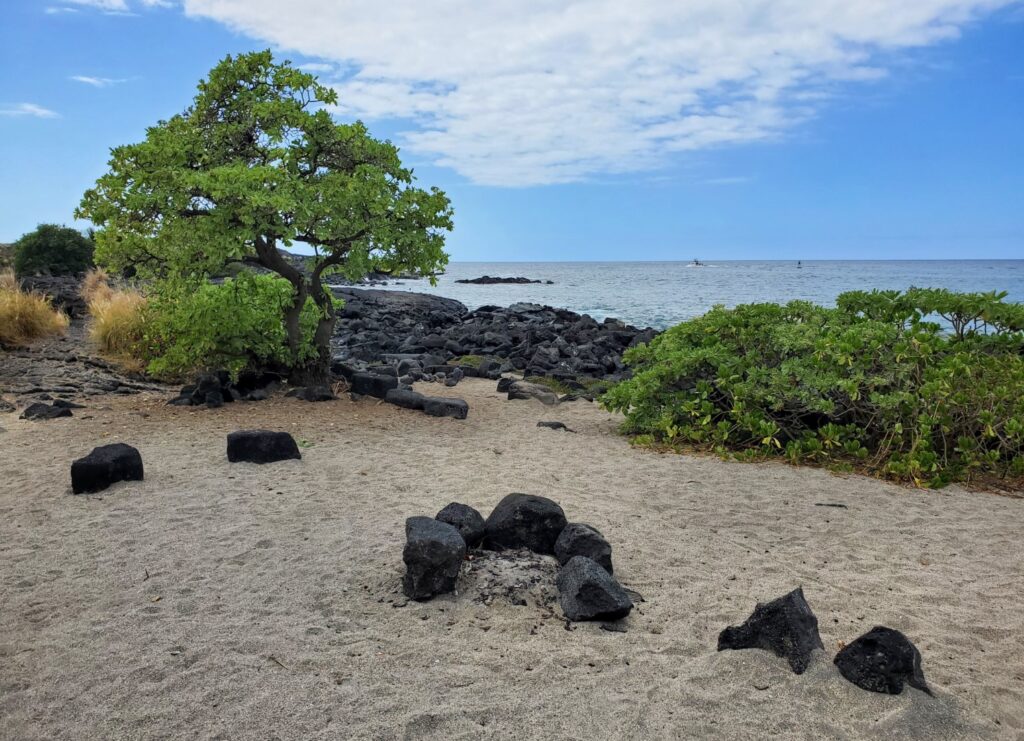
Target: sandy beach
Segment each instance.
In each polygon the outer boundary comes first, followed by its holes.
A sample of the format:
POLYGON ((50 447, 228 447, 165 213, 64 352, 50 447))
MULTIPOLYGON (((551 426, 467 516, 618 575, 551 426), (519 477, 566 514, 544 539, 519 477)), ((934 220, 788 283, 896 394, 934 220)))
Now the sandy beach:
POLYGON ((467 379, 454 390, 427 384, 422 391, 466 398, 471 410, 467 421, 431 418, 371 400, 310 403, 281 398, 211 410, 167 407, 166 396, 96 397, 71 418, 38 423, 0 416, 0 564, 0 737, 5 739, 490 738, 632 739, 647 738, 1024 738, 1023 500, 951 487, 935 492, 778 464, 745 464, 637 450, 615 432, 616 418, 584 400, 549 408, 535 401, 506 401, 489 380, 467 379), (616 577, 644 597, 619 632, 564 621, 535 587, 523 607, 497 595, 483 599, 469 574, 459 594, 408 603, 400 589, 404 519, 460 501, 487 512, 513 490, 551 497, 574 519, 599 527, 614 547, 616 577), (715 652, 719 630, 744 621, 755 605, 801 586, 818 619, 825 648, 803 676, 793 675, 784 660, 759 650, 715 652), (900 697, 865 692, 843 680, 830 661, 838 648, 876 625, 900 629, 917 644, 934 697, 907 688, 900 697), (119 484, 96 496, 71 496, 68 466, 95 446, 118 440, 136 446, 145 460, 145 481, 119 484), (301 444, 303 459, 261 466, 226 462, 225 435, 249 427, 290 431, 301 444), (537 428, 540 420, 561 420, 577 433, 537 428))

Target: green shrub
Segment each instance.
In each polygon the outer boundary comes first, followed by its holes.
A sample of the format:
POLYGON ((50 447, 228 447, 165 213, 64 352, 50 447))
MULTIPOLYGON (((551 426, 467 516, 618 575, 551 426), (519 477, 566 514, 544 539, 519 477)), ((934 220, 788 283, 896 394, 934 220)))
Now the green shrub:
POLYGON ((92 239, 71 228, 50 224, 43 224, 33 231, 22 236, 14 245, 14 267, 17 274, 21 276, 42 273, 57 275, 82 273, 92 266, 94 245, 92 239))
POLYGON ((979 476, 1024 476, 1024 307, 1002 301, 1006 294, 958 294, 943 290, 913 289, 906 292, 854 292, 841 295, 834 310, 802 302, 715 308, 702 317, 681 324, 624 355, 635 376, 611 389, 602 399, 605 407, 625 413, 624 431, 650 442, 688 445, 745 456, 778 455, 795 462, 845 465, 931 487, 979 476))
POLYGON ((4 271, 9 269, 13 269, 14 263, 14 244, 0 244, 0 271, 4 271))
MULTIPOLYGON (((235 278, 216 284, 181 281, 167 281, 156 284, 149 290, 144 311, 144 339, 139 349, 151 375, 168 380, 186 378, 202 370, 226 369, 235 375, 247 367, 263 367, 277 364, 290 365, 291 354, 282 321, 283 307, 292 300, 292 287, 288 282, 275 276, 241 273, 235 278)), ((299 351, 299 363, 316 355, 313 334, 320 313, 312 301, 308 301, 301 315, 303 345, 299 351)))

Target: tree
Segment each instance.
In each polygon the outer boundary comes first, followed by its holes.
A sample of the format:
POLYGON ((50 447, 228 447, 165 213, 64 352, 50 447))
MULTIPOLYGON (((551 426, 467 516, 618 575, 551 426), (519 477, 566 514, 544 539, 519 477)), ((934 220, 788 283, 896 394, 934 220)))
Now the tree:
POLYGON ((233 261, 265 268, 285 278, 293 286, 293 300, 282 316, 293 360, 292 382, 321 383, 329 376, 329 343, 337 318, 334 299, 322 282, 328 272, 337 270, 353 281, 372 271, 414 270, 431 276, 445 265, 444 232, 452 229, 450 202, 441 190, 414 188, 412 171, 403 167, 394 144, 371 137, 362 123, 337 124, 325 107, 337 104, 337 93, 287 62, 275 63, 269 50, 224 58, 201 83, 193 103, 183 112, 148 129, 144 142, 113 148, 108 172, 84 196, 77 213, 100 227, 96 234, 98 260, 115 269, 135 268, 141 277, 210 275, 233 261), (320 314, 313 338, 319 354, 314 361, 299 361, 302 309, 311 299, 320 314), (278 250, 299 241, 313 247, 314 255, 306 271, 294 266, 278 250))
POLYGON ((16 274, 23 275, 46 273, 57 275, 82 273, 93 265, 94 241, 73 228, 51 224, 42 224, 35 230, 24 235, 14 243, 14 266, 16 274))

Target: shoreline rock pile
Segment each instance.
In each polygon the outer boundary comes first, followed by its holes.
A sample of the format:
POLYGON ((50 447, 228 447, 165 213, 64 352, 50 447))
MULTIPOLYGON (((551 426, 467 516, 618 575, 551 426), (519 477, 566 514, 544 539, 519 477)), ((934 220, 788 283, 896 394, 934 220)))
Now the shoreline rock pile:
POLYGON ((421 600, 456 591, 460 570, 469 550, 479 548, 502 552, 523 549, 531 553, 555 557, 561 565, 556 580, 562 611, 569 621, 601 620, 612 621, 628 616, 633 606, 632 599, 611 574, 611 547, 596 528, 582 523, 569 523, 560 505, 545 497, 514 493, 503 498, 486 519, 470 506, 454 502, 443 508, 435 517, 410 517, 406 522, 406 543, 402 553, 406 570, 402 590, 409 599, 421 600))
MULTIPOLYGON (((752 614, 742 625, 726 627, 719 635, 718 651, 757 648, 773 652, 777 656, 787 659, 793 672, 801 675, 810 664, 814 650, 825 650, 818 631, 818 620, 803 596, 802 587, 768 603, 757 603, 752 614)), ((901 632, 885 627, 877 626, 841 649, 832 661, 845 679, 862 689, 885 694, 901 694, 905 683, 932 696, 923 674, 919 650, 901 632)))
POLYGON ((344 288, 334 290, 345 302, 332 342, 335 364, 360 372, 371 366, 398 366, 403 362, 420 364, 418 371, 429 375, 453 372, 451 361, 466 375, 494 378, 507 371, 520 371, 526 376, 546 376, 582 390, 587 380, 618 381, 630 375, 622 362, 622 353, 630 347, 652 340, 658 333, 653 328, 639 329, 612 318, 599 322, 587 315, 530 303, 518 303, 508 307, 484 306, 471 312, 459 302, 426 294, 344 288), (472 357, 478 365, 457 361, 472 357))

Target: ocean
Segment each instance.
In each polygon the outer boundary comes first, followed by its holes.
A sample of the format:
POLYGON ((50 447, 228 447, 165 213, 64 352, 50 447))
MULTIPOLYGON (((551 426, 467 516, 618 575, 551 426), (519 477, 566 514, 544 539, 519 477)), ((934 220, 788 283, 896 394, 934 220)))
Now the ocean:
POLYGON ((904 289, 912 286, 942 288, 960 291, 1007 291, 1007 300, 1024 302, 1024 260, 812 261, 792 261, 709 261, 700 267, 681 262, 452 262, 434 287, 426 280, 400 280, 386 289, 423 292, 456 299, 473 309, 486 304, 505 306, 518 302, 534 302, 588 314, 598 320, 611 316, 638 326, 662 329, 703 313, 716 304, 731 306, 746 303, 804 300, 832 306, 837 295, 849 290, 904 289), (496 285, 467 285, 454 282, 485 275, 550 280, 554 284, 496 285))

